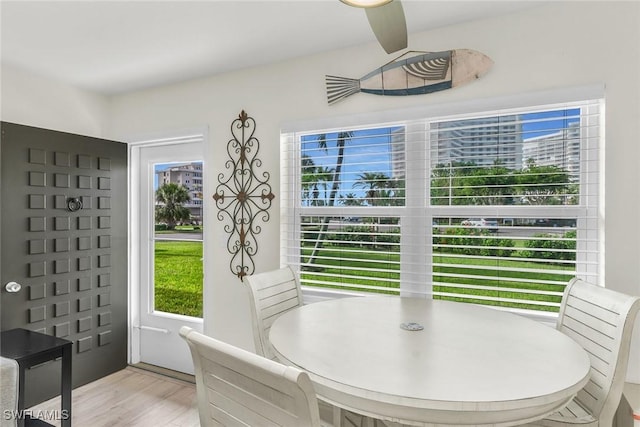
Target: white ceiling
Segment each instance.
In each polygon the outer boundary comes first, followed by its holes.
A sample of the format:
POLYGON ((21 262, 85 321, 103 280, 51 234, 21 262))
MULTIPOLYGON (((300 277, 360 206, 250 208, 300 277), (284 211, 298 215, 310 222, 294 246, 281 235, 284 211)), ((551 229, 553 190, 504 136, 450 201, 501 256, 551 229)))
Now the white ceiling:
MULTIPOLYGON (((0 4, 1 24, 1 61, 7 64, 88 90, 106 94, 117 94, 321 52, 376 41, 363 10, 350 7, 337 0, 237 1, 10 1, 2 0, 0 4)), ((541 4, 529 1, 461 1, 403 0, 410 41, 412 33, 490 16, 508 13, 541 4)))

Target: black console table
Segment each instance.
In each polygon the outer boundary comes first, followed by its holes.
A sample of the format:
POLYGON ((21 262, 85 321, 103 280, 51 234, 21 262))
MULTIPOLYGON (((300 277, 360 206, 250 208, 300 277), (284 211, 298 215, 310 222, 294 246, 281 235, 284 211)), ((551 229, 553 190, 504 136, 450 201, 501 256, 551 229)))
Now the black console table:
POLYGON ((25 411, 25 370, 45 362, 61 358, 61 411, 59 415, 62 427, 71 427, 71 405, 72 375, 71 362, 72 342, 67 340, 24 329, 14 329, 1 332, 0 343, 0 352, 3 357, 13 359, 19 364, 18 414, 22 415, 18 419, 18 426, 43 425, 49 425, 37 417, 29 417, 29 411, 25 411))

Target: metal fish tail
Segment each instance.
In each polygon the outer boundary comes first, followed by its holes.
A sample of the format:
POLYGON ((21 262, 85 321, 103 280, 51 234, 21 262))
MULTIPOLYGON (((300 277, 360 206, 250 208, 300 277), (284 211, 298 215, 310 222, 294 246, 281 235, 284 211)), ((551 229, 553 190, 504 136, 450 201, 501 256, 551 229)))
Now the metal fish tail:
POLYGON ((360 91, 360 80, 356 79, 327 75, 326 78, 327 96, 329 105, 337 102, 360 91))

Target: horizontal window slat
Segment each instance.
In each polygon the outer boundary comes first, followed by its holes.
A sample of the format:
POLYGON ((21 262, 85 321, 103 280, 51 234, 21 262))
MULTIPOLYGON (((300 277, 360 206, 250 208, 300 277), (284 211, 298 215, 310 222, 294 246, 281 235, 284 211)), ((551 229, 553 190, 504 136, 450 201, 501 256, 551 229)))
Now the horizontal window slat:
POLYGON ((433 296, 441 297, 443 299, 453 299, 457 298, 471 300, 498 302, 508 303, 513 305, 518 304, 529 305, 533 305, 541 307, 547 307, 556 309, 560 307, 560 303, 558 303, 528 299, 508 298, 473 294, 455 293, 446 293, 434 291, 433 296))
MULTIPOLYGON (((341 288, 348 290, 359 290, 378 293, 388 293, 399 294, 400 292, 399 287, 371 286, 355 284, 350 284, 347 286, 338 286, 341 288)), ((332 288, 339 287, 333 282, 313 280, 305 280, 306 286, 310 286, 332 288)))
MULTIPOLYGON (((373 271, 366 271, 371 275, 362 276, 351 274, 346 274, 348 273, 340 269, 340 273, 330 273, 312 270, 305 270, 302 265, 301 275, 305 277, 329 277, 338 279, 346 285, 350 283, 349 280, 356 279, 367 279, 368 281, 384 283, 400 283, 399 276, 399 272, 395 272, 395 274, 391 274, 390 272, 385 272, 380 277, 370 273, 376 273, 373 271)), ((324 266, 330 268, 333 266, 324 266)), ((357 271, 356 269, 351 271, 357 271)))
MULTIPOLYGON (((478 265, 464 264, 442 263, 434 262, 430 265, 437 267, 455 269, 474 270, 495 271, 497 275, 492 277, 500 277, 506 279, 512 278, 516 276, 510 276, 509 273, 521 273, 530 274, 534 273, 538 274, 555 275, 571 275, 574 270, 533 269, 535 268, 523 268, 507 267, 499 265, 478 265)), ((446 274, 439 271, 437 274, 446 274)), ((534 278, 531 282, 537 282, 534 278)), ((566 282, 556 283, 557 284, 561 284, 566 282)))
MULTIPOLYGON (((322 275, 324 274, 315 272, 313 271, 320 268, 326 268, 337 269, 343 271, 357 272, 378 273, 382 273, 386 275, 399 274, 399 270, 376 268, 366 267, 366 268, 354 266, 342 267, 330 264, 325 264, 319 263, 309 264, 301 263, 300 266, 304 272, 306 269, 313 272, 313 274, 322 275)), ((332 274, 332 276, 339 278, 354 278, 358 276, 354 275, 346 275, 332 274)))
POLYGON ((475 285, 469 285, 457 283, 434 281, 432 285, 450 288, 457 288, 471 290, 481 290, 499 292, 531 294, 535 294, 560 298, 562 297, 563 293, 562 291, 541 290, 537 289, 528 288, 506 287, 475 285))
MULTIPOLYGON (((446 255, 442 255, 434 253, 433 258, 436 260, 445 256, 448 258, 461 258, 465 260, 491 261, 495 263, 506 262, 531 262, 544 265, 548 261, 541 258, 529 258, 515 257, 485 256, 475 255, 473 256, 447 253, 446 255)), ((568 264, 572 266, 577 262, 574 260, 567 260, 555 259, 552 263, 559 265, 568 264)), ((597 252, 592 252, 593 255, 597 255, 597 252)), ((460 248, 465 248, 464 246, 460 246, 460 248)), ((588 262, 584 263, 588 265, 588 262)))
POLYGON ((522 289, 520 290, 532 289, 536 289, 540 291, 552 293, 557 292, 564 287, 571 276, 562 282, 557 281, 531 280, 518 280, 518 278, 476 275, 450 274, 438 272, 434 272, 433 279, 433 283, 440 282, 454 284, 462 284, 470 286, 485 286, 491 288, 497 288, 501 287, 510 288, 513 290, 522 289))

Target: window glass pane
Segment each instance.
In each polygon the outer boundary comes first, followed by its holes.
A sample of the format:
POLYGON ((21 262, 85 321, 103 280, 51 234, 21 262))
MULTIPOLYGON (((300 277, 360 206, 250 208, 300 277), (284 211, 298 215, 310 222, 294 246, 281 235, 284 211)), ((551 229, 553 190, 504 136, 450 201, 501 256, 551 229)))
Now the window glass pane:
POLYGON ((203 245, 202 241, 155 240, 154 297, 154 310, 164 312, 202 318, 203 314, 202 296, 203 292, 203 269, 202 265, 203 245))
POLYGON ((154 189, 156 196, 155 216, 156 220, 156 231, 171 230, 184 225, 202 225, 203 176, 202 169, 202 162, 191 162, 184 164, 167 163, 154 165, 155 172, 154 189))
POLYGON ((383 128, 317 134, 303 136, 301 143, 301 206, 399 206, 404 204, 405 159, 404 154, 404 127, 387 127, 383 128))
POLYGON ((565 109, 441 122, 432 124, 431 205, 577 205, 579 200, 580 149, 581 145, 580 109, 565 109))
POLYGON ((300 253, 302 262, 300 279, 302 284, 348 290, 368 291, 397 294, 399 289, 400 267, 400 226, 398 218, 388 217, 318 217, 306 216, 301 218, 302 238, 300 253))
POLYGON ((433 253, 432 257, 434 298, 526 309, 557 311, 565 284, 576 275, 577 235, 575 218, 462 218, 440 217, 434 219, 432 236, 433 242, 433 253))
POLYGON ((174 163, 158 164, 154 165, 155 215, 154 248, 153 307, 156 311, 202 318, 203 272, 202 185, 202 161, 178 164, 174 163))

